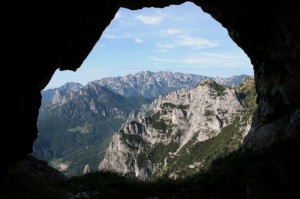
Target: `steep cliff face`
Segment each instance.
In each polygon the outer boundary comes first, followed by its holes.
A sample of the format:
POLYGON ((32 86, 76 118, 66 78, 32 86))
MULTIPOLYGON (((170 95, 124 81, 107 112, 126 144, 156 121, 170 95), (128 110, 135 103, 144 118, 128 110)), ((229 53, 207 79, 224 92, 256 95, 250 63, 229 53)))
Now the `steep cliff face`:
MULTIPOLYGON (((145 105, 139 113, 132 113, 128 120, 122 127, 113 137, 104 158, 99 165, 99 170, 111 170, 123 174, 134 175, 142 179, 148 178, 154 175, 167 175, 174 178, 184 176, 188 174, 194 173, 208 166, 212 159, 208 154, 202 156, 188 151, 202 150, 203 154, 207 153, 207 149, 202 148, 203 143, 219 135, 224 136, 226 130, 238 137, 234 143, 240 145, 244 136, 246 135, 251 123, 251 117, 246 116, 247 110, 236 90, 222 86, 211 80, 206 80, 201 82, 192 89, 183 89, 175 91, 163 96, 160 96, 149 105, 145 105), (182 158, 190 156, 190 160, 180 161, 182 158)), ((224 148, 228 147, 228 151, 224 150, 224 153, 237 148, 235 146, 231 148, 225 145, 234 144, 232 142, 219 147, 224 148)), ((218 146, 212 145, 207 147, 213 148, 218 146)), ((213 155, 218 156, 219 154, 211 152, 213 155)), ((234 137, 232 134, 227 136, 234 137)), ((252 85, 254 85, 253 78, 252 85)))

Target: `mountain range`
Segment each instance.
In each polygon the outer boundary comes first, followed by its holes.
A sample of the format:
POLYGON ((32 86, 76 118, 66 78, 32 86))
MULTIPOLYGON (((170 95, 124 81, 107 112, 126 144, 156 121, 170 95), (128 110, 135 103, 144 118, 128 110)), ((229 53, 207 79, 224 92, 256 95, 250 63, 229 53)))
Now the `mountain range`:
POLYGON ((84 167, 88 166, 92 171, 98 169, 99 163, 103 158, 105 154, 114 133, 119 131, 121 127, 125 125, 128 118, 132 117, 132 112, 139 112, 142 105, 149 104, 158 97, 182 89, 192 89, 201 81, 210 79, 229 86, 235 86, 241 83, 245 79, 246 75, 235 76, 228 78, 212 78, 199 75, 167 72, 157 72, 143 71, 132 75, 130 74, 123 77, 110 77, 90 82, 84 86, 78 83, 70 82, 58 88, 45 90, 42 91, 42 103, 39 116, 38 125, 39 134, 34 146, 33 155, 41 159, 48 161, 50 165, 60 170, 65 174, 70 176, 82 174, 84 167))
MULTIPOLYGON (((177 90, 181 88, 190 88, 196 85, 199 81, 207 79, 212 79, 217 83, 223 85, 232 86, 236 86, 240 84, 247 75, 237 75, 230 77, 226 78, 218 77, 211 77, 193 74, 188 74, 176 72, 163 71, 157 72, 146 71, 142 71, 133 75, 129 74, 125 76, 112 77, 108 77, 93 81, 87 84, 98 84, 116 93, 126 97, 131 96, 142 96, 146 98, 152 99, 158 96, 177 90)), ((68 90, 77 91, 84 86, 80 84, 75 82, 69 82, 58 88, 43 90, 41 95, 43 96, 42 100, 47 102, 51 101, 53 94, 58 91, 68 90)))

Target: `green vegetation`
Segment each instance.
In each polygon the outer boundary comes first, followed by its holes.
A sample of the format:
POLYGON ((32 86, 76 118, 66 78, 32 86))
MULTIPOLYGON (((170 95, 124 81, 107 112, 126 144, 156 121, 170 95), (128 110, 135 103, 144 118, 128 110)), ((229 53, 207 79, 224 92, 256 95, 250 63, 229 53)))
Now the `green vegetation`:
POLYGON ((67 131, 73 132, 88 133, 90 133, 92 130, 93 125, 91 124, 86 124, 88 123, 84 124, 83 126, 78 126, 74 128, 71 128, 67 131))
POLYGON ((161 130, 162 133, 167 133, 167 127, 166 123, 162 120, 160 118, 160 111, 157 112, 152 115, 152 124, 151 124, 153 128, 158 129, 156 130, 161 130))
POLYGON ((216 92, 217 96, 219 97, 225 95, 225 87, 221 85, 220 85, 213 81, 210 81, 208 84, 211 89, 213 90, 210 90, 216 92))
POLYGON ((187 105, 177 105, 177 108, 182 109, 188 109, 189 107, 188 103, 187 105))
POLYGON ((137 164, 139 168, 146 168, 146 167, 149 163, 149 157, 147 153, 145 152, 143 152, 139 154, 137 158, 137 164))
MULTIPOLYGON (((246 109, 236 114, 233 123, 221 129, 221 131, 216 137, 214 132, 205 132, 211 138, 203 142, 199 142, 195 136, 181 149, 177 155, 168 158, 168 164, 166 168, 160 168, 162 169, 156 173, 160 174, 164 172, 167 177, 170 174, 175 174, 179 177, 184 177, 193 175, 199 171, 203 172, 209 168, 214 160, 224 157, 233 152, 237 150, 241 145, 243 137, 243 132, 240 131, 241 128, 246 126, 250 120, 256 108, 255 100, 256 96, 255 91, 254 80, 250 78, 242 84, 236 88, 237 91, 242 92, 249 92, 253 93, 240 101, 244 104, 246 109)), ((206 116, 208 121, 212 120, 212 117, 216 115, 213 110, 206 109, 203 116, 206 116)), ((224 92, 225 88, 221 86, 220 87, 212 82, 210 82, 211 86, 215 90, 219 92, 224 92)), ((227 110, 218 109, 216 114, 223 115, 227 113, 227 110)), ((180 135, 180 131, 178 134, 180 135)))
MULTIPOLYGON (((256 108, 255 100, 256 98, 254 82, 250 79, 243 84, 236 88, 237 92, 246 93, 251 92, 246 97, 240 99, 242 103, 247 109, 238 113, 232 124, 224 127, 218 135, 202 142, 198 142, 196 135, 183 147, 177 155, 169 155, 178 149, 179 145, 176 141, 180 138, 183 132, 178 130, 175 134, 171 143, 166 145, 159 143, 151 147, 137 135, 124 134, 124 141, 136 151, 138 144, 144 148, 137 157, 137 165, 142 166, 149 165, 149 162, 160 163, 161 167, 150 181, 142 182, 134 177, 133 171, 124 176, 111 173, 95 172, 105 149, 109 143, 112 133, 120 127, 124 120, 97 116, 83 110, 71 111, 73 106, 64 107, 59 110, 60 114, 51 113, 43 116, 43 119, 39 121, 39 128, 43 129, 39 143, 42 147, 39 153, 52 160, 51 164, 56 165, 63 163, 68 163, 71 169, 65 172, 68 176, 82 173, 84 165, 88 163, 92 168, 92 173, 84 176, 72 177, 67 181, 51 180, 41 177, 36 173, 31 173, 24 170, 13 170, 9 175, 7 186, 8 199, 12 198, 66 198, 69 193, 75 194, 81 191, 87 192, 94 198, 149 198, 153 197, 166 198, 245 198, 246 192, 260 186, 256 194, 262 198, 273 198, 271 185, 274 185, 278 193, 285 193, 294 187, 290 182, 290 188, 284 184, 290 179, 294 179, 290 171, 295 171, 299 164, 294 167, 286 164, 286 160, 299 159, 299 152, 287 151, 287 158, 280 150, 285 150, 288 145, 282 145, 274 151, 266 151, 263 155, 256 152, 239 149, 242 141, 242 132, 239 132, 240 127, 246 125, 256 108), (178 180, 166 179, 170 174, 177 174, 178 180), (162 167, 166 156, 168 161, 167 167, 162 167), (51 134, 55 137, 50 141, 46 138, 51 134), (269 179, 278 179, 282 182, 277 183, 269 179), (48 124, 42 120, 49 119, 48 124)), ((172 127, 160 117, 172 108, 188 109, 189 105, 175 105, 171 103, 166 103, 161 106, 166 109, 155 113, 150 112, 153 127, 161 133, 171 134, 172 127)), ((214 83, 210 83, 211 91, 212 89, 215 97, 224 95, 225 87, 219 86, 214 83)), ((206 110, 204 114, 210 117, 215 115, 214 111, 206 110)), ((82 98, 79 104, 84 108, 89 104, 82 98)), ((219 109, 216 114, 223 115, 227 112, 219 109)))
POLYGON ((100 161, 104 156, 105 151, 109 145, 112 136, 121 126, 125 121, 130 112, 141 107, 142 104, 150 102, 141 97, 132 97, 126 98, 116 94, 104 88, 99 90, 100 96, 92 90, 87 90, 87 94, 69 101, 61 106, 48 107, 50 104, 44 104, 41 110, 47 108, 40 117, 37 125, 39 133, 38 138, 34 144, 34 156, 47 161, 54 165, 59 159, 61 163, 69 163, 68 169, 62 172, 69 176, 78 175, 82 173, 85 165, 89 163, 91 170, 96 170, 100 161), (92 102, 96 112, 90 110, 90 102, 92 102))
POLYGON ((169 153, 170 152, 174 152, 178 149, 179 145, 177 142, 175 142, 173 141, 166 145, 162 143, 155 144, 151 150, 152 157, 155 163, 163 163, 166 156, 167 157, 169 153))
POLYGON ((242 84, 235 88, 239 93, 243 93, 245 96, 245 98, 241 99, 245 108, 249 109, 253 109, 256 108, 256 96, 255 79, 250 77, 249 77, 245 79, 245 80, 242 84))
POLYGON ((128 145, 129 144, 142 142, 140 141, 142 140, 140 136, 133 134, 126 134, 128 133, 124 134, 126 133, 122 134, 122 136, 128 145))
POLYGON ((175 104, 169 103, 168 102, 166 103, 161 104, 161 108, 168 108, 172 109, 176 107, 176 105, 175 104))
POLYGON ((242 84, 235 88, 237 91, 237 92, 241 93, 246 94, 245 98, 240 99, 241 102, 245 108, 245 110, 241 112, 241 119, 240 123, 243 124, 244 124, 250 120, 257 108, 256 101, 257 96, 255 86, 255 79, 251 77, 249 77, 245 79, 245 80, 242 84))
POLYGON ((207 80, 207 81, 200 82, 194 87, 208 85, 210 89, 210 94, 213 99, 216 99, 216 97, 221 97, 225 95, 227 93, 223 91, 227 90, 225 89, 227 88, 223 85, 221 85, 217 83, 216 82, 211 80, 207 80))
POLYGON ((139 143, 142 141, 141 137, 139 135, 131 134, 124 134, 126 133, 122 134, 122 136, 123 140, 122 140, 126 145, 129 148, 134 151, 135 150, 139 149, 138 148, 139 143))
POLYGON ((183 133, 180 129, 176 131, 175 135, 175 139, 180 139, 183 134, 183 133))
POLYGON ((161 106, 161 108, 166 109, 172 109, 176 108, 183 109, 188 109, 189 107, 188 103, 187 105, 183 105, 179 104, 181 105, 176 105, 171 103, 165 102, 167 103, 163 103, 161 106))
POLYGON ((159 121, 160 119, 160 111, 158 111, 151 116, 153 122, 154 121, 159 121))
POLYGON ((228 113, 228 110, 224 110, 219 108, 217 110, 218 115, 222 115, 223 116, 228 113))
POLYGON ((215 114, 213 113, 215 112, 207 109, 206 108, 204 115, 204 116, 208 116, 206 117, 210 116, 214 116, 215 114))
POLYGON ((220 133, 216 136, 209 139, 203 142, 198 142, 195 137, 181 149, 178 155, 173 158, 169 158, 168 173, 177 173, 177 175, 181 177, 193 175, 197 172, 202 171, 208 169, 212 162, 213 161, 218 158, 223 157, 238 149, 240 146, 242 140, 242 136, 238 129, 237 122, 233 124, 225 127, 224 127, 220 133), (193 168, 190 168, 189 165, 193 165, 195 163, 199 164, 193 168))
POLYGON ((166 133, 167 126, 164 121, 160 120, 159 121, 155 121, 152 123, 152 127, 156 129, 160 130, 164 133, 166 133))
POLYGON ((160 130, 161 133, 165 133, 169 134, 173 131, 172 130, 166 123, 167 122, 162 119, 160 119, 160 115, 164 115, 168 113, 166 109, 171 109, 178 108, 183 110, 189 108, 189 105, 177 105, 170 103, 166 102, 168 103, 163 103, 160 107, 164 109, 162 111, 158 111, 151 116, 152 120, 152 127, 158 130, 160 130))

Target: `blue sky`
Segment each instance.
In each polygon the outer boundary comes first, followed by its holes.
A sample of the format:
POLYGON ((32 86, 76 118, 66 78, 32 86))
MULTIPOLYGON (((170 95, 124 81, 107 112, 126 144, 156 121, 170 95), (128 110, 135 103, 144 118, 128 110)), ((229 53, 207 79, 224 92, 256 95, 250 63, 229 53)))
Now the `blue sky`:
POLYGON ((76 72, 70 71, 56 71, 46 89, 58 87, 67 82, 78 82, 84 85, 91 81, 100 79, 106 77, 123 76, 147 70, 155 72, 158 71, 167 71, 189 73, 215 77, 215 76, 224 77, 243 74, 253 75, 253 68, 248 57, 229 37, 226 29, 222 27, 220 23, 216 21, 209 15, 205 13, 198 7, 191 3, 185 3, 178 6, 170 6, 162 9, 152 8, 146 8, 134 11, 122 8, 118 12, 115 17, 82 65, 76 72))

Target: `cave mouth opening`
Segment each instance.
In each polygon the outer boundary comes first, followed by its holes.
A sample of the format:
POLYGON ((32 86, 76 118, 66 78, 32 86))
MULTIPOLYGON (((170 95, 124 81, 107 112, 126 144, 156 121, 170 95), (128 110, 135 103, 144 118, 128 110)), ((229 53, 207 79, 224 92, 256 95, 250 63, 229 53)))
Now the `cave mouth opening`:
MULTIPOLYGON (((197 6, 192 3, 184 3, 184 4, 162 8, 145 8, 133 11, 121 8, 111 23, 104 32, 102 36, 82 65, 76 72, 57 71, 45 89, 56 88, 68 82, 78 82, 84 86, 96 80, 107 77, 125 76, 131 74, 136 74, 142 71, 149 71, 154 72, 165 71, 187 73, 212 77, 230 77, 236 75, 248 75, 253 76, 253 69, 249 59, 246 55, 229 37, 226 29, 197 6)), ((39 130, 39 135, 34 145, 34 151, 39 151, 37 157, 48 161, 51 165, 70 176, 82 173, 85 165, 89 164, 92 170, 96 170, 100 160, 104 154, 99 151, 99 143, 106 147, 100 148, 103 152, 108 145, 108 141, 102 142, 97 142, 98 136, 86 137, 89 133, 95 131, 93 126, 87 121, 81 121, 75 124, 78 117, 73 116, 80 112, 72 111, 72 117, 60 120, 51 115, 51 123, 41 123, 43 117, 47 115, 47 111, 54 108, 41 105, 44 111, 40 111, 39 130), (56 134, 52 138, 44 134, 53 131, 53 127, 60 127, 61 134, 68 136, 73 133, 71 137, 63 137, 56 134), (93 161, 87 162, 91 155, 87 153, 95 153, 93 161), (86 145, 92 140, 92 147, 86 145), (72 120, 66 125, 66 120, 72 120), (71 171, 67 170, 76 165, 71 171), (70 143, 71 148, 66 145, 70 143), (80 149, 75 150, 76 146, 80 149)), ((74 92, 58 92, 54 104, 59 111, 65 116, 70 113, 67 107, 57 108, 59 106, 63 106, 63 101, 74 96, 74 92)), ((85 103, 83 98, 80 102, 85 107, 85 103)), ((104 139, 112 138, 111 134, 104 139)), ((103 116, 108 114, 100 112, 103 116)))

